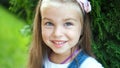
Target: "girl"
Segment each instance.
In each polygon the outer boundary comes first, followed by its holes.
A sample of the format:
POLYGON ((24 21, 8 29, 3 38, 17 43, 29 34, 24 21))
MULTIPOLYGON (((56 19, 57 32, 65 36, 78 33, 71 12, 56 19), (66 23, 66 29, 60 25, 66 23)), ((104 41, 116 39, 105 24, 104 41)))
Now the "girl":
POLYGON ((34 21, 33 32, 33 39, 32 46, 30 51, 29 68, 103 68, 100 63, 95 60, 91 52, 90 41, 90 30, 89 26, 88 13, 90 12, 91 8, 90 2, 86 0, 40 0, 37 6, 36 13, 34 21))

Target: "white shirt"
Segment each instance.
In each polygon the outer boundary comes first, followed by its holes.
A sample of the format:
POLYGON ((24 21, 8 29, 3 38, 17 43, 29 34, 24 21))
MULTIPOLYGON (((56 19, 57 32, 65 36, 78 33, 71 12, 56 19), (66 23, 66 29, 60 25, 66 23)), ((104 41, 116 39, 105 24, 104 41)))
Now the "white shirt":
POLYGON ((52 62, 47 58, 46 57, 44 64, 45 68, 67 68, 68 67, 70 63, 62 64, 57 64, 52 62))
POLYGON ((95 59, 91 57, 89 57, 81 64, 80 68, 103 68, 105 67, 101 67, 103 66, 95 59))
MULTIPOLYGON (((81 65, 79 68, 103 68, 105 67, 101 67, 103 66, 97 61, 93 58, 92 57, 88 57, 81 65)), ((50 59, 46 58, 44 64, 45 68, 68 68, 68 67, 70 63, 62 64, 57 64, 50 61, 48 60, 50 59)))

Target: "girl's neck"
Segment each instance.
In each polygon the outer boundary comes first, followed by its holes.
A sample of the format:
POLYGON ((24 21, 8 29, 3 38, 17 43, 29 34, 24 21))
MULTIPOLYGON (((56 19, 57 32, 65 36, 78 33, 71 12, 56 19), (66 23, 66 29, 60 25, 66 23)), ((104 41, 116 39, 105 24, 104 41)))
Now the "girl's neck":
POLYGON ((57 54, 53 52, 49 55, 49 60, 52 61, 54 63, 60 64, 62 62, 67 59, 68 57, 70 57, 67 61, 64 62, 67 63, 73 60, 79 52, 80 51, 80 48, 78 52, 77 48, 76 49, 75 48, 63 54, 57 54), (72 54, 75 53, 76 50, 76 54, 74 54, 73 56, 71 56, 72 54), (71 56, 71 57, 70 56, 71 56))

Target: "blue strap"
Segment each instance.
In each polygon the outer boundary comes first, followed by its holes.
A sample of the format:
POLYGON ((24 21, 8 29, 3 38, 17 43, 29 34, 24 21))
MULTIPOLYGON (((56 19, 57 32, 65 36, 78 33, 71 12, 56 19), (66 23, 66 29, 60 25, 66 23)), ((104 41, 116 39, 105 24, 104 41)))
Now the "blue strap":
POLYGON ((71 63, 68 67, 69 68, 79 68, 80 66, 87 57, 90 57, 83 51, 81 51, 78 55, 71 63))

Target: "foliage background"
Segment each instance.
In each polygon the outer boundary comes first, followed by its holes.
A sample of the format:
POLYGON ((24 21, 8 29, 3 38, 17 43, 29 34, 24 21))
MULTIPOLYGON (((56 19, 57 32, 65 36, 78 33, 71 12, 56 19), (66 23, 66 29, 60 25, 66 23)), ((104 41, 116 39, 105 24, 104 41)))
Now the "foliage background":
POLYGON ((27 61, 28 51, 28 45, 27 47, 29 40, 28 36, 24 36, 21 34, 22 30, 21 29, 26 25, 24 20, 22 20, 18 18, 13 14, 12 14, 2 6, 0 4, 0 68, 26 68, 27 61))
POLYGON ((91 13, 92 15, 93 20, 92 21, 93 39, 94 39, 93 45, 93 49, 100 62, 104 65, 105 68, 120 68, 120 57, 119 59, 120 55, 120 5, 119 0, 100 0, 94 1, 96 0, 91 0, 93 7, 93 12, 91 13))
MULTIPOLYGON (((92 12, 90 13, 91 15, 91 24, 93 39, 92 43, 92 47, 93 51, 96 56, 96 57, 102 65, 106 68, 120 68, 120 57, 119 59, 120 55, 120 5, 119 0, 91 0, 92 8, 92 12)), ((29 35, 31 31, 29 30, 32 29, 32 24, 34 17, 35 10, 35 6, 37 5, 38 0, 10 0, 9 3, 10 3, 10 7, 9 9, 14 13, 20 17, 21 17, 26 21, 28 25, 23 28, 24 32, 24 34, 29 35)))

